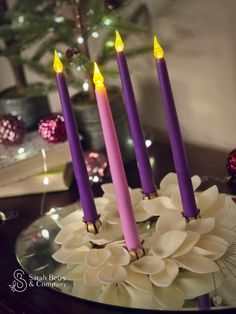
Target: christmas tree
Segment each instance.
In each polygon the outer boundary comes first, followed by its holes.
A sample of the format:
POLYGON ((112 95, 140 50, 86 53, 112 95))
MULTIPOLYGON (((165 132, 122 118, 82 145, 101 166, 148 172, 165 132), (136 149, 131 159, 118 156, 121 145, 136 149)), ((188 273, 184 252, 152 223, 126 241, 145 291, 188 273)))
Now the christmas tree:
MULTIPOLYGON (((0 0, 1 23, 0 34, 4 44, 0 51, 2 56, 6 57, 9 61, 15 78, 15 83, 19 93, 32 95, 46 93, 55 87, 55 78, 52 69, 52 57, 54 49, 58 50, 65 66, 68 83, 79 91, 87 91, 93 99, 91 84, 92 65, 90 51, 90 41, 100 37, 96 44, 100 46, 99 53, 95 58, 101 67, 114 58, 114 39, 115 29, 119 30, 124 38, 132 34, 137 35, 146 31, 149 27, 150 18, 145 4, 136 5, 135 1, 125 0, 72 0, 68 1, 60 0, 18 0, 14 1, 0 0), (29 68, 44 78, 44 84, 28 85, 25 74, 25 67, 29 68), (125 14, 128 10, 130 14, 125 14)), ((134 56, 150 49, 147 45, 143 45, 130 49, 126 49, 126 56, 134 56)), ((103 69, 104 75, 115 75, 117 70, 107 66, 103 69)))

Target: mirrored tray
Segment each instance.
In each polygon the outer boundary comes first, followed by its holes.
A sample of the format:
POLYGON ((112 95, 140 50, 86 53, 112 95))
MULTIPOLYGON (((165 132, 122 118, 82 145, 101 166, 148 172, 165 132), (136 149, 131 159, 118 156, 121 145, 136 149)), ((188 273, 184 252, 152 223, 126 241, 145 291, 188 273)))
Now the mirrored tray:
MULTIPOLYGON (((53 208, 48 212, 30 225, 27 229, 23 230, 17 239, 15 249, 16 256, 19 263, 23 269, 29 276, 30 280, 37 286, 46 287, 53 289, 65 294, 74 296, 72 292, 72 282, 65 280, 62 274, 66 274, 67 270, 66 266, 55 261, 52 257, 52 254, 61 247, 53 241, 60 229, 57 223, 57 221, 79 208, 78 202, 68 206, 59 208, 53 208)), ((236 306, 236 278, 233 277, 225 280, 223 285, 218 289, 211 293, 210 298, 213 305, 211 309, 220 310, 234 309, 236 306)), ((197 300, 190 300, 192 301, 187 301, 183 310, 190 311, 194 311, 199 310, 197 300)), ((88 300, 90 299, 85 297, 84 299, 88 300)), ((151 312, 153 310, 146 310, 151 312)))

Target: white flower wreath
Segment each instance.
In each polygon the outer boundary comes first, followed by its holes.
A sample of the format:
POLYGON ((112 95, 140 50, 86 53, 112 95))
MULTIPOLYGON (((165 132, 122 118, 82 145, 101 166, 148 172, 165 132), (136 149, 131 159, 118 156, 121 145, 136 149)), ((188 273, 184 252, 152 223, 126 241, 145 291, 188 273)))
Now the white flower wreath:
MULTIPOLYGON (((82 218, 82 211, 76 211, 64 218, 59 223, 61 229, 54 242, 61 244, 60 249, 53 254, 53 258, 60 263, 67 264, 67 273, 62 275, 73 282, 73 295, 96 301, 129 307, 159 309, 179 309, 183 307, 185 300, 192 299, 212 291, 219 287, 223 280, 232 273, 232 266, 235 255, 235 234, 232 230, 232 220, 236 221, 236 206, 223 194, 219 194, 217 187, 213 186, 203 192, 195 192, 197 206, 200 210, 201 218, 187 222, 182 214, 182 204, 176 174, 170 173, 160 183, 159 197, 149 200, 144 200, 140 189, 130 189, 130 193, 134 212, 145 252, 145 256, 135 261, 131 261, 130 255, 125 247, 114 191, 112 184, 106 184, 102 186, 104 193, 102 197, 95 199, 96 205, 101 217, 102 225, 99 234, 91 234, 86 232, 82 218)), ((201 183, 201 178, 195 175, 191 180, 195 191, 201 183)))

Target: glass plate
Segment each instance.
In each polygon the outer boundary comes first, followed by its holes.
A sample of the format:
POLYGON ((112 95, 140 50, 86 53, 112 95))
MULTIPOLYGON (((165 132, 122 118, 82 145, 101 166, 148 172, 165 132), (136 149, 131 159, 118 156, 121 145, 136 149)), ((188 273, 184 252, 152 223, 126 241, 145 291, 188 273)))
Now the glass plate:
MULTIPOLYGON (((72 282, 65 280, 61 274, 68 272, 66 266, 57 262, 50 256, 61 247, 53 241, 60 229, 57 223, 57 221, 78 209, 78 204, 75 203, 68 206, 54 209, 54 208, 31 224, 27 229, 23 230, 17 239, 15 250, 17 259, 20 265, 29 276, 30 280, 34 280, 34 285, 41 286, 46 286, 50 288, 75 297, 72 293, 72 282)), ((211 301, 214 305, 211 309, 218 310, 233 309, 236 305, 236 281, 235 276, 226 280, 222 286, 217 290, 211 293, 211 301)), ((183 310, 192 311, 198 310, 196 299, 191 301, 187 301, 183 310)), ((90 299, 85 297, 84 299, 88 300, 90 299)))

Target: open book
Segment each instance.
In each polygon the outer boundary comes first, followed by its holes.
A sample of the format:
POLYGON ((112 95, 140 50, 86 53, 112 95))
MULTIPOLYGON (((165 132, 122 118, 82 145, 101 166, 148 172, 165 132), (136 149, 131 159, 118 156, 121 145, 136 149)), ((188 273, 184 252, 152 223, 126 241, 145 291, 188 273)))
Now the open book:
POLYGON ((0 187, 0 198, 17 196, 34 194, 59 191, 64 191, 69 189, 74 177, 73 172, 73 168, 71 163, 66 164, 49 170, 50 171, 40 173, 26 179, 11 183, 8 185, 0 187))
POLYGON ((54 144, 55 143, 49 143, 42 139, 37 131, 26 134, 23 142, 19 145, 7 146, 0 144, 0 187, 30 177, 41 172, 45 171, 45 167, 49 169, 59 166, 71 161, 70 149, 67 140, 66 142, 54 144))

